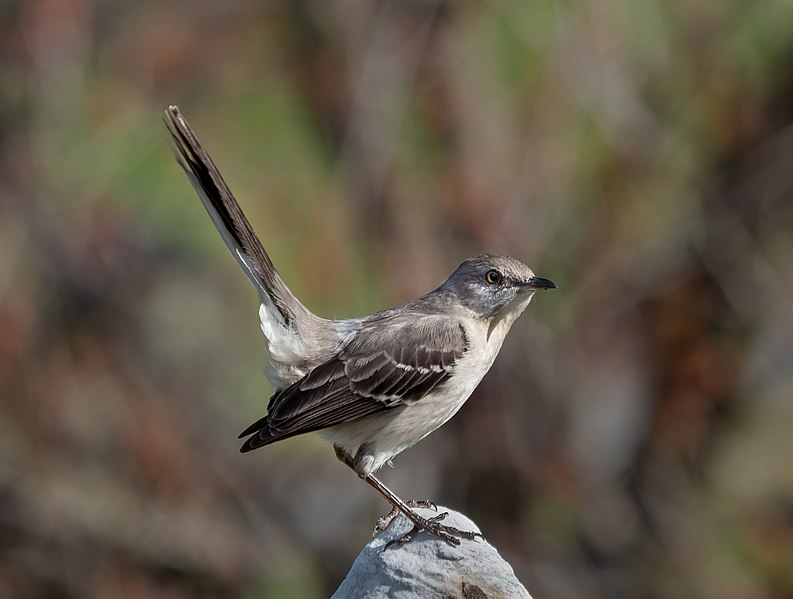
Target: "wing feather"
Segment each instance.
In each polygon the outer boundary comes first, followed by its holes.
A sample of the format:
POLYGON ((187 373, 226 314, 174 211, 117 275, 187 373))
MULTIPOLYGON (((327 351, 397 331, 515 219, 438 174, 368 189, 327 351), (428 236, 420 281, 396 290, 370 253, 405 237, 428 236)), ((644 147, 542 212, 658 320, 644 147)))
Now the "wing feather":
POLYGON ((241 449, 247 451, 296 435, 326 428, 419 401, 449 378, 457 362, 469 346, 464 330, 459 323, 440 315, 403 315, 388 321, 379 320, 370 326, 362 322, 361 329, 336 356, 311 371, 302 379, 273 395, 268 406, 268 414, 246 429, 240 437, 251 435, 241 449))

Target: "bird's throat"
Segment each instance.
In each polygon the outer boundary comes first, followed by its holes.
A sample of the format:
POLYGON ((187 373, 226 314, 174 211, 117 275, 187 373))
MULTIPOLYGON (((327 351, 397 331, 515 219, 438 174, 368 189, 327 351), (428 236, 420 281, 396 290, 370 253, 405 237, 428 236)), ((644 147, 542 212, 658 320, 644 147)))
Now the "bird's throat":
POLYGON ((493 335, 500 337, 499 341, 503 341, 512 326, 517 319, 524 311, 532 299, 534 291, 530 293, 519 295, 492 319, 488 327, 487 338, 489 342, 493 335))

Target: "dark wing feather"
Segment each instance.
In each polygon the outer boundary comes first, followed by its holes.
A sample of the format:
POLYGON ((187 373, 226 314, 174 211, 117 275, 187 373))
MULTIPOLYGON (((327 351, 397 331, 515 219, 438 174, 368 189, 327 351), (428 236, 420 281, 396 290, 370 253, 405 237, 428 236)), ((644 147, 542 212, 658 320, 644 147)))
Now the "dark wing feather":
POLYGON ((434 315, 403 315, 368 325, 364 321, 358 334, 331 360, 315 368, 299 381, 273 395, 268 406, 268 414, 246 429, 239 437, 251 435, 240 449, 244 452, 296 435, 326 428, 418 401, 447 380, 455 364, 466 350, 468 345, 464 330, 460 324, 446 317, 434 315))

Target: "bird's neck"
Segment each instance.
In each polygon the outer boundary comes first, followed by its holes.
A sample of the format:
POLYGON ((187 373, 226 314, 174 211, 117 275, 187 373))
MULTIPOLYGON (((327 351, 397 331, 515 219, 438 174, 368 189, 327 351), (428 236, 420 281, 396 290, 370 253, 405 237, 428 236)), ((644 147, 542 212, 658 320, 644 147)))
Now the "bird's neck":
POLYGON ((501 344, 512 326, 517 319, 524 311, 532 299, 533 292, 522 297, 518 298, 507 306, 507 307, 492 318, 488 327, 488 340, 501 344))

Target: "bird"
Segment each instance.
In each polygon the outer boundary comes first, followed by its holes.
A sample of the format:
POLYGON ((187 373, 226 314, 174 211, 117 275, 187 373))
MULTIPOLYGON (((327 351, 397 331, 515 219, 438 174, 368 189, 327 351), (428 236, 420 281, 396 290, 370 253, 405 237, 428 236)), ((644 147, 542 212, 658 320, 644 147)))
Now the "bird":
POLYGON ((319 317, 303 305, 287 287, 221 174, 177 106, 171 104, 164 113, 164 120, 171 137, 174 153, 234 259, 257 292, 259 321, 265 338, 268 364, 265 374, 275 390, 268 403, 266 414, 241 432, 243 453, 301 434, 317 432, 332 443, 337 458, 382 495, 392 507, 391 512, 377 521, 375 534, 387 529, 400 512, 414 525, 410 531, 388 544, 404 545, 424 531, 454 545, 481 535, 442 524, 447 512, 428 518, 417 513, 416 507, 438 508, 431 500, 402 500, 374 475, 381 467, 443 425, 461 408, 493 364, 509 330, 528 305, 536 291, 557 288, 552 280, 538 276, 519 260, 504 255, 482 254, 465 259, 438 288, 406 304, 357 318, 335 320, 319 317))

